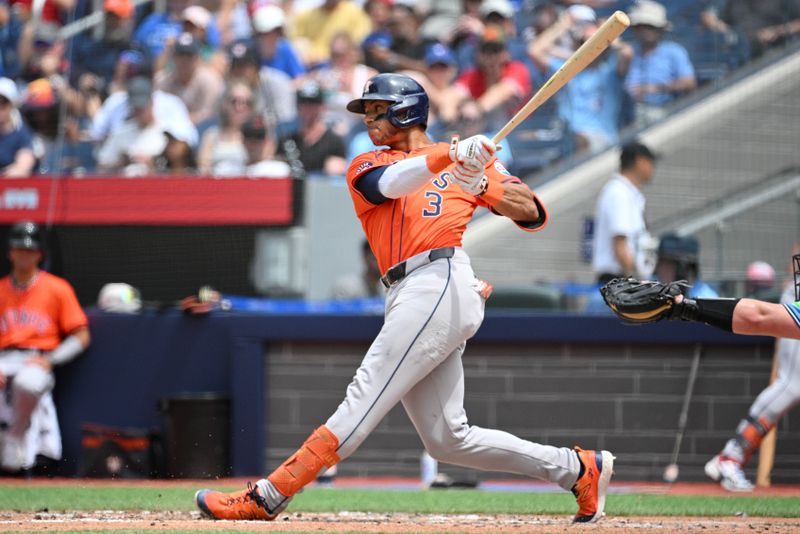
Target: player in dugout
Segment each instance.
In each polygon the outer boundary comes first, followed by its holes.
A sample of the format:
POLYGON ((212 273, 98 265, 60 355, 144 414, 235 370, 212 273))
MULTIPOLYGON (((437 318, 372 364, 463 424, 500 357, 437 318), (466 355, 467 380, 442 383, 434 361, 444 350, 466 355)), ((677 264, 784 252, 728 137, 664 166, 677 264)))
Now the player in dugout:
POLYGON ((437 144, 426 135, 429 101, 424 88, 408 76, 386 73, 367 80, 361 97, 348 103, 347 110, 362 115, 372 143, 390 147, 358 155, 349 165, 346 176, 354 206, 379 265, 387 291, 384 324, 347 389, 345 398, 325 424, 315 429, 301 447, 267 477, 235 493, 199 490, 194 498, 201 511, 215 519, 273 519, 286 508, 293 496, 325 469, 352 455, 388 412, 401 401, 427 451, 438 461, 478 469, 520 474, 555 483, 575 495, 579 508, 573 522, 594 522, 601 518, 615 459, 610 452, 539 445, 510 434, 469 424, 464 407, 464 373, 461 359, 467 341, 479 330, 491 285, 477 278, 461 245, 463 233, 477 206, 485 207, 514 221, 524 231, 539 231, 548 220, 544 206, 523 182, 509 173, 495 157, 496 145, 483 135, 437 144))
POLYGON ((28 220, 12 226, 9 234, 8 255, 12 266, 11 273, 0 280, 0 419, 9 426, 0 436, 2 443, 0 462, 5 471, 14 473, 34 468, 37 453, 55 460, 61 459, 61 438, 51 393, 54 386, 53 367, 69 362, 83 352, 90 342, 88 322, 71 285, 65 280, 38 268, 44 256, 43 234, 38 225, 28 220))

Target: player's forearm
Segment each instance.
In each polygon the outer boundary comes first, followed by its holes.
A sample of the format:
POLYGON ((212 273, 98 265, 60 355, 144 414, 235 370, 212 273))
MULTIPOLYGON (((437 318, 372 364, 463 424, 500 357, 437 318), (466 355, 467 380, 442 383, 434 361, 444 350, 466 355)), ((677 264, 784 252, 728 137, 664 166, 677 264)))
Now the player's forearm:
POLYGON ((509 101, 517 95, 517 88, 515 82, 508 80, 502 80, 489 88, 481 97, 477 99, 477 104, 484 113, 490 112, 509 101))
POLYGON ((509 183, 500 185, 503 189, 499 202, 491 204, 496 212, 515 221, 524 222, 534 222, 540 219, 540 214, 530 190, 525 184, 509 183))
POLYGON ((72 360, 85 350, 89 343, 90 337, 88 328, 84 327, 77 330, 63 340, 61 344, 57 347, 49 354, 48 359, 52 365, 58 365, 66 363, 72 360))
POLYGON ((664 91, 671 93, 679 93, 692 90, 696 87, 697 83, 694 77, 690 76, 690 77, 681 78, 677 79, 670 83, 664 85, 664 91))
POLYGON ((624 236, 615 236, 613 243, 613 247, 614 255, 617 261, 621 265, 622 272, 617 274, 634 274, 634 259, 627 242, 627 238, 624 236))

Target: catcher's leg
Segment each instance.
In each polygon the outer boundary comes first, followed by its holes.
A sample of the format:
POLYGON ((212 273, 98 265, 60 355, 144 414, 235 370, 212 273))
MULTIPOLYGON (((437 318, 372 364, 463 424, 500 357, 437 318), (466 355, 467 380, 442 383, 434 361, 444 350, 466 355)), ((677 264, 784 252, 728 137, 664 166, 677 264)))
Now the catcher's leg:
POLYGON ((727 442, 722 452, 706 464, 706 472, 711 478, 721 481, 723 487, 732 491, 751 491, 754 487, 744 474, 743 468, 760 446, 764 437, 786 412, 800 401, 800 341, 780 338, 778 352, 779 362, 777 380, 761 392, 751 406, 747 417, 738 424, 735 436, 727 442))

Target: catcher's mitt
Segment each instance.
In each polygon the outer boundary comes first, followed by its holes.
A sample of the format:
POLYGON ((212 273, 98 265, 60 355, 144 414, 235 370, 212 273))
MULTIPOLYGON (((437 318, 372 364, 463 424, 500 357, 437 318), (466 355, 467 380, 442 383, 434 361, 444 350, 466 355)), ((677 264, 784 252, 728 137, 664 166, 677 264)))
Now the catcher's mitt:
POLYGON ((605 302, 611 310, 625 322, 632 324, 642 324, 654 322, 664 319, 676 318, 676 310, 673 309, 675 297, 683 292, 690 285, 684 280, 672 282, 665 284, 652 281, 643 281, 633 278, 615 278, 599 289, 605 302))

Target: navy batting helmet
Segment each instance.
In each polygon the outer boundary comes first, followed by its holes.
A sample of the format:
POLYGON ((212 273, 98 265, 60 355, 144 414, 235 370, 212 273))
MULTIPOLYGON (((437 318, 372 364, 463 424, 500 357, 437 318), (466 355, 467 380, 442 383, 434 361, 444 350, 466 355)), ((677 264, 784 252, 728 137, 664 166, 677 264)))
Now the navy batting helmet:
POLYGON ((36 223, 29 221, 23 221, 13 225, 10 230, 8 244, 9 248, 15 248, 37 250, 42 251, 42 233, 39 227, 36 223))
POLYGON ((388 107, 385 116, 396 128, 406 128, 419 124, 426 128, 429 108, 429 98, 423 87, 413 79, 406 75, 390 73, 383 73, 373 77, 366 82, 361 98, 350 101, 347 106, 348 111, 361 114, 365 113, 365 101, 388 101, 394 103, 388 107))

